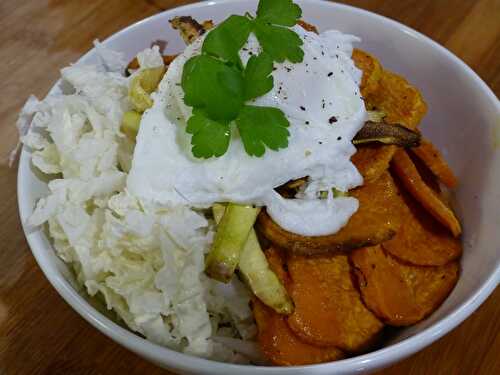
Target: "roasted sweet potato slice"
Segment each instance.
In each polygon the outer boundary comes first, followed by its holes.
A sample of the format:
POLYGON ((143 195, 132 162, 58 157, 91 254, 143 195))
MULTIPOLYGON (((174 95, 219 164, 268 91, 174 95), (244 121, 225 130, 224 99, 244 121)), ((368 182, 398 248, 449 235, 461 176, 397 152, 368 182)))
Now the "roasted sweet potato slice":
POLYGON ((461 227, 459 222, 452 211, 439 197, 436 192, 429 187, 423 180, 411 159, 404 149, 397 151, 392 160, 392 165, 395 172, 408 192, 433 216, 441 223, 451 231, 454 236, 459 236, 461 232, 461 227))
POLYGON ((403 261, 414 265, 427 266, 439 266, 444 265, 460 257, 462 251, 462 247, 460 242, 457 238, 453 237, 447 229, 429 214, 411 197, 406 194, 404 197, 409 207, 402 224, 396 235, 390 240, 382 243, 382 247, 389 253, 395 257, 403 261))
POLYGON ((347 255, 339 254, 310 257, 293 255, 289 257, 287 263, 291 281, 289 288, 289 292, 295 304, 295 310, 288 318, 288 324, 294 333, 306 342, 316 345, 335 346, 350 352, 358 352, 366 349, 374 343, 383 327, 383 325, 363 304, 359 293, 352 281, 350 267, 347 255))
MULTIPOLYGON (((340 359, 344 357, 344 353, 336 347, 321 347, 308 344, 300 340, 289 327, 286 321, 286 317, 277 313, 265 305, 254 297, 252 305, 253 312, 258 328, 258 338, 259 344, 264 354, 273 364, 286 366, 311 364, 332 361, 340 359)), ((280 278, 283 284, 288 285, 290 282, 289 277, 283 266, 284 260, 279 250, 275 248, 271 248, 265 251, 271 270, 280 278)))
POLYGON ((276 365, 288 366, 314 364, 338 360, 344 358, 344 353, 335 347, 321 347, 308 344, 302 341, 295 335, 286 322, 286 317, 275 312, 271 309, 255 298, 253 301, 253 312, 258 328, 258 340, 262 351, 268 360, 276 365))
POLYGON ((364 179, 365 183, 369 183, 377 180, 382 174, 388 170, 390 163, 394 154, 398 147, 394 145, 364 145, 358 147, 356 153, 352 156, 351 160, 358 170, 364 179))
POLYGON ((377 91, 378 87, 378 83, 382 75, 383 70, 379 61, 375 57, 368 53, 364 51, 358 49, 354 49, 352 54, 352 58, 357 68, 363 71, 362 81, 360 86, 361 92, 364 97, 377 91))
POLYGON ((288 250, 296 254, 310 255, 330 252, 338 250, 345 251, 360 247, 377 244, 392 238, 399 228, 406 207, 398 189, 389 173, 385 172, 378 180, 369 183, 351 191, 350 196, 357 198, 359 202, 359 209, 350 219, 346 226, 334 235, 309 237, 299 235, 286 231, 273 221, 265 212, 261 212, 257 220, 257 228, 268 240, 277 246, 288 250))
MULTIPOLYGON (((405 79, 394 73, 381 69, 380 73, 371 73, 372 65, 378 63, 373 57, 356 49, 353 53, 353 58, 356 64, 364 73, 361 86, 367 109, 375 109, 383 111, 386 115, 384 121, 391 124, 400 124, 414 131, 427 111, 426 105, 419 91, 408 83, 405 79), (376 77, 371 84, 366 82, 372 76, 376 77)), ((367 182, 374 181, 389 168, 389 164, 398 147, 391 145, 372 145, 359 147, 351 159, 367 182)))
POLYGON ((453 172, 444 159, 440 151, 429 141, 422 138, 420 146, 411 150, 432 172, 440 181, 444 183, 447 187, 452 188, 456 187, 458 182, 453 172))
POLYGON ((427 267, 407 265, 399 261, 384 251, 380 245, 356 250, 351 253, 350 258, 355 268, 359 287, 366 306, 377 316, 387 324, 397 326, 411 325, 423 319, 433 312, 444 300, 449 294, 457 282, 459 271, 458 262, 452 262, 446 265, 438 267, 427 267))
POLYGON ((427 111, 427 106, 420 92, 401 76, 387 70, 383 70, 382 76, 378 82, 379 84, 376 91, 365 96, 365 99, 371 110, 374 106, 377 110, 381 110, 386 113, 385 121, 388 123, 397 123, 405 126, 410 129, 415 130, 427 111))

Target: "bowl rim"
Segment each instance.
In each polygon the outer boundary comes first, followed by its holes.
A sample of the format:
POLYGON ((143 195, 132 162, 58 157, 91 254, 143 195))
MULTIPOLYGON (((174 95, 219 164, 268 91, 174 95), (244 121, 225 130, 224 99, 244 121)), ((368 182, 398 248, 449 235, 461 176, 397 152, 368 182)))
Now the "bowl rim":
MULTIPOLYGON (((26 183, 31 156, 31 152, 23 145, 19 162, 17 181, 18 206, 22 227, 31 250, 39 266, 48 280, 66 302, 94 327, 116 342, 130 350, 157 363, 163 363, 177 370, 192 371, 209 370, 215 372, 237 371, 242 374, 252 374, 257 371, 262 374, 281 374, 311 370, 316 371, 358 371, 381 368, 411 355, 429 345, 459 325, 477 309, 500 283, 500 260, 497 260, 495 271, 480 285, 472 295, 447 316, 420 332, 392 345, 361 355, 337 361, 319 364, 289 367, 255 366, 232 364, 201 358, 186 354, 155 344, 124 328, 102 314, 88 303, 59 272, 55 272, 54 266, 45 252, 50 249, 42 244, 43 238, 41 229, 34 231, 26 226, 26 220, 33 209, 25 198, 30 188, 26 183)), ((489 87, 468 65, 447 49, 423 34, 401 23, 384 16, 352 6, 319 0, 298 0, 304 6, 328 6, 349 11, 363 17, 372 17, 424 43, 428 48, 436 50, 459 68, 494 107, 500 112, 500 104, 496 96, 489 87)), ((226 3, 246 3, 250 0, 214 0, 184 5, 166 10, 136 22, 120 30, 101 42, 105 45, 138 27, 154 19, 165 17, 165 13, 184 11, 211 6, 220 6, 226 3)), ((80 57, 78 61, 87 59, 94 53, 95 47, 80 57)), ((58 80, 49 92, 50 94, 57 87, 58 80)))

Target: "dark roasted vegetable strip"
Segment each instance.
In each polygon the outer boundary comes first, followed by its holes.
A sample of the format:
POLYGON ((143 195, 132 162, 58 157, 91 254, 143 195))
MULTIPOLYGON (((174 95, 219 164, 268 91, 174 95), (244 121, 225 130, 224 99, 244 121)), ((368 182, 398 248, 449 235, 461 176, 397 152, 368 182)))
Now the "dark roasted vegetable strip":
POLYGON ((382 122, 377 122, 367 121, 361 130, 356 135, 353 140, 353 144, 358 145, 368 143, 376 142, 395 145, 402 147, 415 147, 419 146, 421 137, 419 133, 398 124, 389 124, 382 122))
POLYGON ((179 16, 181 17, 176 17, 169 21, 174 29, 180 31, 180 34, 186 44, 190 44, 196 39, 205 33, 205 32, 213 27, 213 21, 204 21, 202 25, 190 16, 179 16))

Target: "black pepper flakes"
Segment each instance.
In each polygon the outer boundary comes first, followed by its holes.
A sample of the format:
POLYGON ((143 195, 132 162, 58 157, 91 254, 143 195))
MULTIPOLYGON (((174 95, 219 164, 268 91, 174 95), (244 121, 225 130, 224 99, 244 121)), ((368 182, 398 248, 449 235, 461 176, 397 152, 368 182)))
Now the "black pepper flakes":
POLYGON ((332 124, 337 122, 338 121, 336 117, 335 116, 331 116, 329 119, 329 123, 332 124))
POLYGON ((305 124, 308 125, 311 123, 309 121, 305 121, 305 124))
POLYGON ((338 139, 337 140, 339 141, 343 138, 340 136, 336 138, 338 139))
POLYGON ((328 77, 331 77, 333 74, 333 72, 329 72, 328 75, 328 77))
POLYGON ((300 109, 303 111, 307 110, 306 109, 304 106, 300 106, 300 109))
POLYGON ((318 144, 322 145, 324 143, 321 141, 319 141, 318 144))

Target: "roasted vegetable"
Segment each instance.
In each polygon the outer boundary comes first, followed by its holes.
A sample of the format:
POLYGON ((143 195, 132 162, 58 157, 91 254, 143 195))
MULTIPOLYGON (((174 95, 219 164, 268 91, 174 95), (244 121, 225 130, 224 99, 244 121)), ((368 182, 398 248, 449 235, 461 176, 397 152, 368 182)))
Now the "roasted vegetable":
POLYGON ((420 146, 412 150, 412 151, 430 170, 440 181, 444 183, 447 187, 452 188, 456 187, 457 183, 457 179, 453 172, 444 159, 441 153, 432 143, 425 139, 422 139, 420 146))
POLYGON ((288 319, 288 323, 293 332, 303 340, 310 344, 324 346, 335 346, 349 352, 358 352, 366 349, 375 342, 384 325, 363 304, 359 293, 352 281, 350 267, 347 256, 342 254, 328 255, 309 257, 292 255, 288 258, 287 265, 291 280, 289 291, 295 305, 295 311, 288 319))
POLYGON ((402 182, 407 191, 433 216, 441 223, 450 230, 454 236, 459 236, 461 232, 461 227, 459 222, 452 210, 441 200, 437 193, 428 186, 423 180, 414 164, 406 151, 401 149, 396 152, 392 161, 392 165, 395 172, 402 182))
POLYGON ((121 126, 121 130, 130 140, 135 141, 138 131, 139 131, 140 123, 142 116, 141 114, 135 111, 126 111, 123 116, 121 126))
POLYGON ((362 96, 366 98, 369 95, 377 91, 379 86, 379 82, 382 76, 383 69, 379 61, 372 55, 364 51, 358 49, 354 49, 352 54, 352 58, 357 68, 363 71, 362 79, 360 87, 362 96))
POLYGON ((189 16, 179 16, 181 17, 176 17, 169 21, 174 29, 179 31, 181 36, 187 45, 192 43, 192 42, 214 26, 211 20, 204 21, 203 24, 198 23, 196 20, 189 16))
POLYGON ((403 214, 402 210, 407 209, 402 199, 398 188, 389 173, 385 172, 378 180, 368 183, 361 187, 349 191, 350 196, 359 199, 359 209, 339 232, 326 236, 307 237, 286 231, 277 224, 263 211, 259 216, 257 222, 257 228, 269 241, 277 246, 298 254, 308 255, 339 251, 345 251, 360 247, 381 243, 393 237, 400 226, 403 214))
POLYGON ((429 214, 408 194, 404 194, 404 198, 409 208, 406 212, 402 225, 394 237, 390 240, 382 243, 382 247, 390 254, 406 263, 423 266, 441 266, 459 258, 462 252, 462 248, 460 240, 452 236, 450 232, 441 224, 429 214))
POLYGON ((400 124, 410 129, 415 130, 425 114, 427 110, 427 106, 420 92, 405 79, 399 75, 384 69, 379 80, 377 90, 371 93, 363 94, 368 110, 377 110, 382 111, 386 114, 384 121, 390 124, 400 124))
POLYGON ((383 122, 377 122, 367 121, 353 139, 353 144, 358 145, 376 142, 384 144, 395 145, 406 148, 419 146, 421 137, 418 132, 410 130, 403 126, 398 124, 387 124, 383 122))
MULTIPOLYGON (((254 299, 252 306, 255 320, 258 328, 258 340, 261 348, 265 356, 274 364, 287 366, 294 365, 304 365, 337 360, 344 357, 343 352, 334 347, 321 347, 308 344, 299 339, 292 331, 287 323, 286 316, 277 313, 263 304, 260 300, 254 299)), ((284 258, 279 250, 275 248, 266 249, 266 255, 270 268, 278 277, 281 282, 286 285, 290 284, 290 279, 284 267, 284 258)))
MULTIPOLYGON (((280 314, 290 314, 293 310, 293 305, 284 287, 276 275, 270 268, 266 257, 260 246, 254 229, 252 227, 245 244, 241 252, 238 267, 242 275, 252 291, 262 302, 280 314)), ((215 222, 219 223, 224 214, 225 208, 222 204, 214 204, 213 211, 215 222)))
POLYGON ((230 203, 227 207, 218 227, 212 247, 206 259, 206 273, 212 278, 224 282, 229 282, 240 260, 241 253, 252 229, 260 209, 255 207, 239 205, 230 203))
POLYGON ((150 96, 151 93, 156 90, 166 70, 164 66, 155 68, 145 69, 137 73, 132 79, 129 90, 129 99, 136 111, 141 113, 152 106, 153 102, 150 96))
POLYGON ((253 313, 258 329, 258 339, 261 349, 264 354, 273 364, 283 366, 294 366, 314 364, 333 361, 341 359, 345 356, 341 350, 335 347, 322 347, 308 344, 300 340, 291 330, 286 321, 286 317, 275 312, 256 299, 253 304, 253 313))
MULTIPOLYGON (((399 75, 382 69, 378 60, 368 53, 354 49, 353 54, 353 59, 357 67, 363 71, 363 78, 360 91, 365 99, 365 105, 369 111, 378 111, 384 113, 384 122, 390 124, 400 124, 414 131, 426 112, 427 107, 419 91, 399 75)), ((366 182, 376 181, 389 167, 390 162, 397 149, 395 145, 384 145, 370 144, 357 147, 357 152, 352 156, 352 161, 356 166, 366 182)))
POLYGON ((374 247, 357 249, 349 256, 356 270, 356 274, 363 299, 367 307, 386 323, 391 325, 402 326, 413 324, 423 319, 435 310, 449 294, 457 282, 459 270, 458 263, 454 262, 438 267, 425 267, 408 265, 401 262, 383 251, 379 245, 374 247))
POLYGON ((352 156, 351 160, 363 177, 365 183, 369 183, 375 181, 388 170, 392 158, 397 149, 397 146, 393 145, 366 144, 358 147, 356 153, 352 156))

